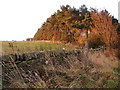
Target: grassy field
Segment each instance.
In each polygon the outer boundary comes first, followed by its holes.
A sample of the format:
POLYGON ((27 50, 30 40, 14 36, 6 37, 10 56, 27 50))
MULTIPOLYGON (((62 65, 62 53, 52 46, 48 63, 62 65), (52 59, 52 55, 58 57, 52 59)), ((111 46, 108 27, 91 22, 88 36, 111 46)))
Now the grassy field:
POLYGON ((2 54, 5 55, 6 54, 19 53, 34 52, 39 51, 54 50, 62 50, 64 48, 68 50, 72 50, 77 48, 76 47, 68 45, 67 45, 60 43, 47 42, 43 41, 18 41, 13 43, 13 44, 13 48, 9 46, 9 43, 12 43, 11 41, 2 41, 2 54))

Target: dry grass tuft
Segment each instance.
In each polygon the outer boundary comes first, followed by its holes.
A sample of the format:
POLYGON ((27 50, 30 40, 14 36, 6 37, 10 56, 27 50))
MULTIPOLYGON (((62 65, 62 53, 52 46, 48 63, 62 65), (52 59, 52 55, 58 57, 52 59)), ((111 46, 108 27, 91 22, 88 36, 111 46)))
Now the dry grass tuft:
POLYGON ((109 72, 114 70, 114 68, 118 68, 118 62, 119 62, 117 58, 111 55, 112 56, 107 57, 104 53, 99 51, 100 52, 96 52, 92 54, 90 54, 89 59, 90 57, 90 62, 92 62, 95 67, 102 72, 109 72))

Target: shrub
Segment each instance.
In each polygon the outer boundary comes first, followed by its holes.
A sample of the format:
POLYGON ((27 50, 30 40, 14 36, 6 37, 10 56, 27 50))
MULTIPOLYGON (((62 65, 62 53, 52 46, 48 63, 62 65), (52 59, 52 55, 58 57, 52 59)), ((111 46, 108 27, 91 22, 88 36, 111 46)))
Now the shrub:
POLYGON ((89 35, 89 48, 98 48, 99 46, 103 46, 104 45, 104 41, 103 43, 101 36, 99 34, 93 33, 89 35))

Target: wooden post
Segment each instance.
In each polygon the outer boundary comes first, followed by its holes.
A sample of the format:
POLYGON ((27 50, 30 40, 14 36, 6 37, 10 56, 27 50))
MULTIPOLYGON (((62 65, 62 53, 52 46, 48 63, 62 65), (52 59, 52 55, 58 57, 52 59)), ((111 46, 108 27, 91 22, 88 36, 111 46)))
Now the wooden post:
POLYGON ((88 57, 89 51, 88 47, 89 49, 88 41, 88 29, 86 29, 86 35, 85 48, 85 58, 86 60, 85 61, 87 67, 88 63, 88 59, 89 55, 88 57))

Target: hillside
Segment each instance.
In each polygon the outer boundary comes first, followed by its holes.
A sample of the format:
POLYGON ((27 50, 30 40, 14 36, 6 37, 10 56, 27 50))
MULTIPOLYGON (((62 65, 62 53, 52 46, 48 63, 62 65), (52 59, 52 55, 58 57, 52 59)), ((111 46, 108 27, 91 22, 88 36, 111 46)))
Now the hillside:
MULTIPOLYGON (((115 58, 105 56, 104 51, 92 51, 92 49, 89 53, 89 63, 87 67, 86 66, 84 62, 85 62, 84 50, 80 49, 74 50, 72 46, 68 51, 68 46, 64 45, 63 47, 67 48, 67 50, 63 50, 61 49, 61 43, 57 46, 60 47, 53 50, 46 46, 52 45, 51 48, 55 48, 56 47, 56 43, 34 42, 38 45, 42 46, 41 44, 47 45, 43 47, 43 50, 50 50, 48 51, 43 51, 31 52, 32 49, 34 49, 34 46, 38 48, 37 46, 33 44, 33 42, 29 42, 23 41, 25 42, 18 42, 17 41, 15 45, 19 45, 17 43, 20 45, 23 45, 20 50, 23 51, 30 51, 26 53, 23 53, 17 52, 14 54, 11 49, 11 54, 5 55, 3 56, 2 61, 2 87, 5 88, 118 88, 119 86, 119 81, 120 69, 118 66, 118 60, 115 58)), ((7 48, 3 48, 8 50, 7 48)), ((5 41, 4 44, 5 45, 5 41)))

